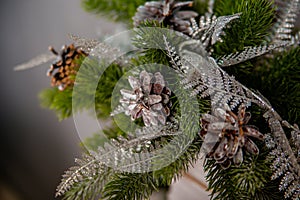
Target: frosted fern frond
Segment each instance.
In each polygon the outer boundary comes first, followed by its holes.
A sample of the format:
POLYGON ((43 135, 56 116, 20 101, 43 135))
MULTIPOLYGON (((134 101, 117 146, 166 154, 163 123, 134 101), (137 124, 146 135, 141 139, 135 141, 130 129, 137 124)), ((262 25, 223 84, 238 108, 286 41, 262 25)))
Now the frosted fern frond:
POLYGON ((192 30, 190 34, 192 38, 196 39, 200 39, 204 47, 206 48, 211 45, 213 45, 222 38, 219 37, 223 34, 224 34, 223 30, 232 20, 237 19, 240 17, 241 13, 233 14, 235 15, 223 16, 217 17, 211 13, 206 13, 205 15, 200 17, 199 26, 197 23, 194 19, 191 20, 192 26, 192 30))
POLYGON ((142 151, 144 152, 137 151, 140 147, 155 139, 160 138, 166 136, 172 136, 176 135, 181 134, 173 124, 166 124, 163 128, 156 126, 144 127, 135 131, 135 133, 131 134, 129 139, 118 138, 118 140, 114 140, 112 144, 106 143, 103 148, 99 146, 99 151, 96 156, 97 160, 101 161, 112 168, 117 171, 128 172, 141 173, 146 172, 152 169, 153 165, 153 160, 155 160, 155 154, 153 154, 151 150, 154 150, 154 148, 149 148, 148 151, 142 151))
POLYGON ((17 71, 24 70, 28 69, 33 68, 42 64, 49 62, 53 60, 57 57, 56 55, 52 54, 44 53, 46 54, 43 54, 39 55, 34 58, 33 58, 26 62, 19 65, 15 66, 14 70, 17 71))
MULTIPOLYGON (((87 54, 93 56, 109 59, 114 60, 119 57, 117 56, 120 54, 119 49, 113 48, 97 40, 84 38, 76 35, 70 34, 68 35, 70 39, 74 41, 74 45, 87 54)), ((57 55, 48 53, 44 53, 35 57, 24 63, 18 65, 14 67, 15 72, 16 71, 25 70, 39 66, 42 64, 55 60, 57 57, 57 55)))
POLYGON ((300 130, 298 125, 296 124, 293 125, 293 126, 286 121, 282 121, 283 125, 292 130, 291 131, 290 143, 295 156, 296 156, 298 163, 300 163, 300 130))
POLYGON ((63 177, 60 184, 59 184, 57 188, 56 197, 64 194, 73 187, 74 184, 81 182, 87 179, 91 179, 96 176, 98 176, 102 177, 100 181, 103 185, 104 184, 106 179, 109 175, 110 173, 110 169, 101 162, 99 162, 96 158, 96 157, 91 154, 85 154, 82 159, 75 159, 77 166, 74 166, 68 169, 63 176, 63 177))
POLYGON ((120 49, 114 47, 101 42, 95 39, 90 39, 82 37, 77 35, 69 34, 69 38, 74 41, 75 46, 77 46, 82 50, 91 56, 94 56, 100 59, 110 60, 113 61, 117 59, 121 54, 120 49))
POLYGON ((66 171, 59 186, 57 188, 56 196, 61 196, 69 190, 76 184, 84 181, 88 181, 87 179, 93 180, 93 177, 98 176, 103 177, 100 181, 103 185, 98 187, 102 187, 112 171, 112 168, 114 171, 143 172, 149 170, 152 166, 151 162, 153 158, 151 151, 162 146, 160 143, 151 143, 152 140, 165 136, 173 136, 179 133, 176 124, 172 123, 168 123, 162 131, 160 127, 144 127, 135 131, 135 133, 128 135, 129 139, 119 137, 115 140, 111 140, 111 143, 106 143, 103 147, 99 147, 98 152, 92 152, 89 154, 85 154, 82 159, 76 159, 75 161, 77 165, 70 168, 66 171), (148 147, 143 151, 139 151, 143 147, 148 147))
POLYGON ((179 48, 180 56, 175 52, 173 47, 170 47, 168 42, 165 42, 167 51, 167 55, 170 57, 173 68, 181 70, 184 69, 187 73, 183 74, 184 78, 181 82, 185 88, 193 88, 192 95, 198 95, 203 98, 210 96, 213 105, 220 106, 227 104, 233 109, 241 103, 245 103, 246 105, 252 102, 260 105, 263 107, 271 107, 269 105, 250 90, 245 87, 237 81, 236 81, 234 77, 230 76, 217 65, 216 61, 212 58, 207 56, 206 54, 202 55, 198 53, 192 52, 188 46, 194 45, 193 40, 182 43, 179 48))
POLYGON ((167 54, 170 59, 171 67, 180 75, 185 74, 187 72, 188 68, 186 68, 186 67, 180 58, 179 54, 176 51, 176 49, 173 45, 172 47, 164 34, 163 37, 165 47, 167 54))
POLYGON ((243 51, 229 54, 230 55, 225 55, 220 58, 219 58, 217 62, 220 66, 225 67, 237 64, 262 55, 267 53, 275 49, 284 47, 290 44, 291 43, 286 41, 277 44, 263 45, 251 47, 246 47, 243 51))
MULTIPOLYGON (((279 178, 281 179, 279 189, 285 192, 284 195, 286 199, 290 198, 294 200, 298 199, 300 195, 300 163, 293 151, 290 145, 282 126, 282 124, 286 126, 287 122, 286 121, 282 121, 278 114, 271 110, 270 110, 264 114, 264 116, 268 122, 270 129, 271 127, 272 139, 268 138, 267 147, 273 149, 270 154, 273 159, 273 163, 271 167, 274 172, 272 176, 272 180, 279 178)), ((297 126, 294 126, 294 131, 298 132, 297 131, 297 126)), ((291 128, 290 124, 287 126, 291 128)))
POLYGON ((300 9, 300 1, 298 0, 290 0, 285 2, 278 6, 278 15, 279 15, 276 23, 274 24, 273 29, 273 33, 270 38, 271 43, 280 43, 284 41, 291 41, 293 37, 292 35, 292 31, 295 25, 296 19, 300 9))
POLYGON ((100 44, 101 43, 97 40, 84 38, 77 35, 72 34, 68 34, 68 37, 72 40, 73 40, 75 45, 79 47, 79 48, 89 54, 96 46, 100 44))

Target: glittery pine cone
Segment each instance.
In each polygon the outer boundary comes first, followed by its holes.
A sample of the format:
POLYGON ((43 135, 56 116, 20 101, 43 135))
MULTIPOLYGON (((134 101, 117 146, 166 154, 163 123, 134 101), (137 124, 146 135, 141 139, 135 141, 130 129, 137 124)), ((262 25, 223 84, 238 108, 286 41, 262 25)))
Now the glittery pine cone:
POLYGON ((178 11, 183 7, 191 7, 194 1, 180 2, 176 2, 173 0, 166 0, 164 1, 156 1, 146 2, 145 5, 139 7, 133 19, 135 28, 137 27, 142 23, 146 21, 152 21, 154 20, 164 24, 170 26, 170 28, 175 30, 186 34, 190 34, 191 30, 191 26, 190 19, 198 16, 197 12, 191 11, 178 11))
POLYGON ((252 154, 258 154, 259 150, 255 143, 250 139, 252 137, 261 140, 264 138, 263 134, 258 131, 255 127, 247 124, 251 116, 250 112, 245 112, 246 108, 244 105, 241 105, 237 115, 232 112, 229 107, 225 109, 219 108, 214 109, 213 114, 203 114, 201 120, 202 128, 199 134, 204 140, 203 144, 208 158, 212 158, 216 160, 222 167, 227 168, 231 165, 231 162, 236 165, 242 164, 243 160, 243 149, 252 154))
POLYGON ((56 56, 57 54, 57 59, 50 67, 50 68, 47 73, 47 76, 51 76, 51 85, 53 86, 57 86, 60 91, 61 89, 61 91, 70 86, 73 86, 75 80, 71 77, 77 73, 79 66, 78 62, 76 60, 83 57, 86 57, 87 55, 84 51, 80 50, 77 48, 72 44, 68 46, 64 46, 59 54, 51 47, 49 48, 51 52, 53 52, 56 56))
POLYGON ((123 89, 120 91, 123 97, 120 101, 124 109, 126 115, 131 116, 132 121, 142 117, 145 126, 158 125, 164 125, 168 116, 170 115, 170 108, 171 104, 170 100, 171 90, 167 87, 163 77, 160 72, 156 72, 154 75, 143 70, 140 74, 139 79, 129 76, 128 80, 133 90, 129 90, 123 89))

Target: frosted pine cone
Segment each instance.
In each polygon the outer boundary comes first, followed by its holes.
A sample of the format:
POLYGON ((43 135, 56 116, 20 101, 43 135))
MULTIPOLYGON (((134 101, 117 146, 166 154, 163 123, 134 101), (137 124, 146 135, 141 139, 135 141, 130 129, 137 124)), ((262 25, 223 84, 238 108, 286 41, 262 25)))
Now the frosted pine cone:
POLYGON ((142 117, 145 126, 157 125, 160 124, 164 125, 166 123, 166 119, 170 114, 170 108, 171 104, 170 100, 171 90, 167 87, 163 77, 160 72, 156 72, 154 75, 145 71, 141 71, 139 79, 129 76, 128 80, 133 90, 129 90, 123 89, 120 91, 123 97, 120 102, 126 115, 131 116, 132 121, 142 117))
POLYGON ((191 26, 190 19, 198 16, 197 12, 189 11, 179 11, 181 7, 190 7, 193 5, 193 1, 181 2, 174 2, 174 0, 166 0, 164 1, 156 1, 146 2, 145 5, 138 7, 137 11, 133 19, 135 27, 138 27, 142 22, 154 20, 164 24, 170 26, 170 28, 175 30, 186 34, 190 34, 191 30, 191 26))
POLYGON ((57 55, 57 59, 51 66, 47 73, 47 76, 51 76, 52 77, 51 81, 51 85, 53 86, 57 86, 59 90, 63 90, 69 86, 73 86, 74 82, 74 76, 72 79, 72 75, 74 75, 78 72, 79 65, 76 60, 82 57, 86 57, 87 55, 84 51, 80 50, 77 48, 72 44, 68 46, 64 46, 59 54, 55 51, 53 47, 49 48, 51 52, 57 55))
POLYGON ((229 107, 225 109, 219 108, 214 109, 213 114, 203 114, 201 119, 202 129, 200 132, 200 136, 205 140, 203 144, 208 158, 213 158, 225 168, 229 167, 232 161, 236 165, 240 165, 243 161, 243 149, 250 153, 254 154, 258 154, 259 150, 255 143, 249 138, 252 137, 261 140, 264 138, 262 133, 261 133, 254 127, 247 124, 251 116, 250 112, 245 112, 246 108, 244 105, 241 105, 237 115, 232 112, 229 107))

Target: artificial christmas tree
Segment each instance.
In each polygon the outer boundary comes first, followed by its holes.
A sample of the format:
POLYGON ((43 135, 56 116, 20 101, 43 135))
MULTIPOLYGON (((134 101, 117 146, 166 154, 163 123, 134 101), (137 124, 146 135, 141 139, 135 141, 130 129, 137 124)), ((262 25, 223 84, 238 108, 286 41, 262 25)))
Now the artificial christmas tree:
POLYGON ((294 26, 300 7, 300 0, 288 0, 283 3, 266 0, 214 1, 154 1, 84 0, 83 5, 87 10, 99 13, 110 13, 110 17, 128 23, 128 27, 134 26, 130 40, 134 48, 124 52, 116 47, 113 40, 109 40, 108 44, 103 44, 97 41, 71 36, 77 46, 71 49, 85 51, 83 58, 78 58, 76 62, 81 67, 71 75, 76 77, 75 81, 61 92, 56 88, 48 89, 41 94, 42 104, 56 111, 60 118, 66 118, 81 110, 94 108, 97 119, 106 119, 114 116, 111 126, 95 136, 101 141, 96 146, 89 144, 92 139, 83 142, 88 148, 81 159, 76 160, 77 165, 66 172, 57 190, 57 196, 64 195, 65 199, 148 199, 152 192, 169 186, 175 180, 187 171, 191 163, 195 163, 202 154, 205 158, 204 168, 206 172, 212 199, 300 199, 300 131, 298 126, 300 109, 300 85, 299 34, 294 26))

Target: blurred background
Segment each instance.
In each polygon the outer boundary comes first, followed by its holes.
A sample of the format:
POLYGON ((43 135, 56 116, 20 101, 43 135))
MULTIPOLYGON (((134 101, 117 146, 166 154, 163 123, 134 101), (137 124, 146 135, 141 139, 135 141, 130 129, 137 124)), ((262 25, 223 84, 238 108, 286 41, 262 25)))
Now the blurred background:
POLYGON ((48 51, 48 46, 52 45, 59 50, 63 44, 71 44, 66 34, 73 33, 90 38, 96 38, 103 34, 109 34, 118 26, 86 12, 80 7, 80 0, 29 0, 23 1, 17 0, 1 1, 0 13, 1 27, 1 70, 1 105, 0 119, 1 127, 0 150, 0 200, 39 200, 54 199, 55 189, 60 180, 63 171, 74 164, 74 158, 81 155, 79 144, 80 140, 76 132, 73 120, 69 119, 59 122, 54 113, 40 107, 37 95, 43 89, 49 87, 50 79, 45 75, 49 64, 45 64, 29 70, 16 72, 12 70, 14 66, 48 51))

